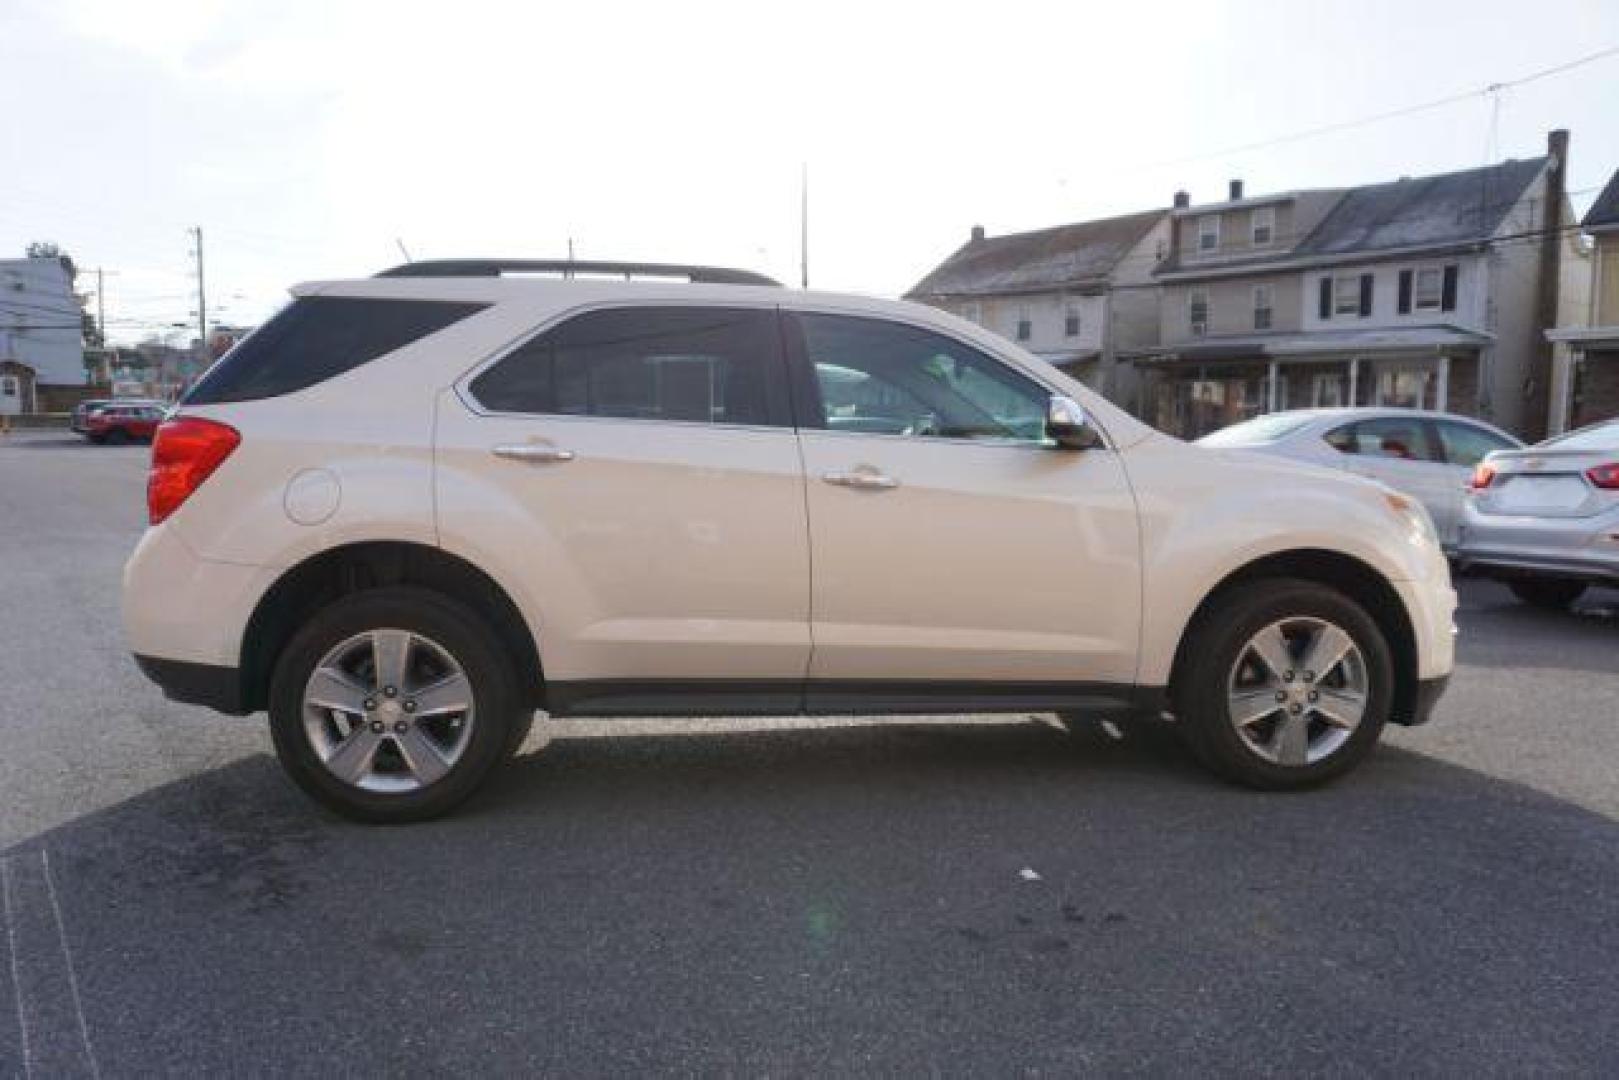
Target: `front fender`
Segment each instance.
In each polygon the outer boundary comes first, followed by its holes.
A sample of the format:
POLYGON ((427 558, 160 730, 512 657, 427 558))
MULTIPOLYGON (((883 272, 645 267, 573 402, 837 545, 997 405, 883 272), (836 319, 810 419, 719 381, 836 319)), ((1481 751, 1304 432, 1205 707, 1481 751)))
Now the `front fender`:
POLYGON ((1373 481, 1327 469, 1239 452, 1205 450, 1161 438, 1131 450, 1125 457, 1142 519, 1143 621, 1138 683, 1147 686, 1167 686, 1182 634, 1204 599, 1232 574, 1261 559, 1295 551, 1324 551, 1352 558, 1392 583, 1427 581, 1436 573, 1449 575, 1437 546, 1388 506, 1383 489, 1373 481))

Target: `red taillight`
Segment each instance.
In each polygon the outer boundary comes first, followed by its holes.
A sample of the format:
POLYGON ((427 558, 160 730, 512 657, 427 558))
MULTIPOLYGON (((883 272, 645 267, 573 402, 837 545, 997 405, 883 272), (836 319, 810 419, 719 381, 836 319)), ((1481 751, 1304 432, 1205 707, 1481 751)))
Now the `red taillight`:
POLYGON ((1481 463, 1476 466, 1470 481, 1470 487, 1474 490, 1482 490, 1489 487, 1496 475, 1496 471, 1492 466, 1481 463))
POLYGON ((240 435, 236 430, 222 423, 195 417, 180 417, 163 422, 156 430, 148 486, 149 521, 153 525, 159 524, 177 509, 240 444, 240 435))
POLYGON ((1619 490, 1619 462, 1600 465, 1587 470, 1586 477, 1595 487, 1606 490, 1619 490))

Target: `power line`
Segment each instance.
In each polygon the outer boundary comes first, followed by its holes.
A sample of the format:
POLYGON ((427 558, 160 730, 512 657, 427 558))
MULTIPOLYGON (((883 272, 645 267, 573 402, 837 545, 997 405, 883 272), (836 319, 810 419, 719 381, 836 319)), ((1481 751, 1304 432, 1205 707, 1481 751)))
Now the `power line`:
POLYGON ((1142 169, 1151 169, 1212 159, 1266 148, 1388 121, 1462 102, 1566 72, 1619 54, 1618 44, 1587 55, 1513 79, 1489 84, 1483 87, 1460 92, 1420 103, 1359 118, 1315 127, 1229 148, 1165 160, 1145 165, 1142 169))

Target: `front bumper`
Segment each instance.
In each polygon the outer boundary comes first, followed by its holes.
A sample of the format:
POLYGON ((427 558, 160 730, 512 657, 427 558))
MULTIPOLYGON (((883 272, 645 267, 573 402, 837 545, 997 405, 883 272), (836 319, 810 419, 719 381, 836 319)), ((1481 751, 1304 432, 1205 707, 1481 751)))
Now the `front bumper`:
POLYGON ((1448 687, 1451 675, 1419 680, 1409 716, 1395 721, 1407 726, 1417 726, 1427 723, 1431 718, 1433 710, 1448 687))
POLYGON ((1450 583, 1447 569, 1443 580, 1392 582, 1399 594, 1411 623, 1417 655, 1416 678, 1422 682, 1449 677, 1454 667, 1455 653, 1457 593, 1450 583))

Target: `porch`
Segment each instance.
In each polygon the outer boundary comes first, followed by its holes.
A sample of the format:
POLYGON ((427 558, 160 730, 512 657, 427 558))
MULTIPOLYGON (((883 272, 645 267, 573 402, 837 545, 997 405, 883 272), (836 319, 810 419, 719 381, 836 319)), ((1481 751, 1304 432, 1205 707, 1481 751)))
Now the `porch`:
POLYGON ((1551 404, 1551 414, 1548 418, 1548 432, 1555 434, 1619 416, 1619 326, 1549 330, 1545 336, 1554 343, 1551 404))
POLYGON ((1457 330, 1444 341, 1322 341, 1319 335, 1303 335, 1259 341, 1198 343, 1137 360, 1144 378, 1143 418, 1161 430, 1189 440, 1261 414, 1291 409, 1369 406, 1425 409, 1473 414, 1476 410, 1480 352, 1489 339, 1457 330))

